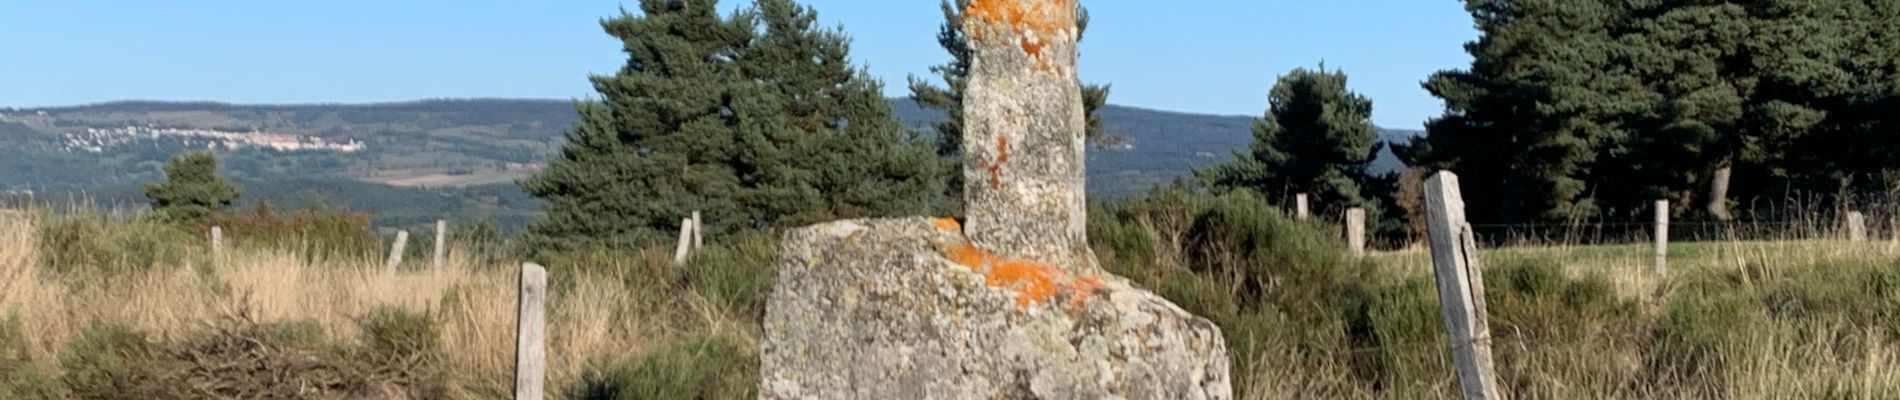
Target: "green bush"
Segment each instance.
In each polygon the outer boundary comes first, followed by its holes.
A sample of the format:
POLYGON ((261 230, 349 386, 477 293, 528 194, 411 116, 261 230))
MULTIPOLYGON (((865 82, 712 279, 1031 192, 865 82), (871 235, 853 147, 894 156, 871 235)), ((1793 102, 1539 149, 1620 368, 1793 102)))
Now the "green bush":
POLYGON ((1657 318, 1652 329, 1653 342, 1646 367, 1653 381, 1673 383, 1702 379, 1719 379, 1730 366, 1729 361, 1744 358, 1757 348, 1741 343, 1746 335, 1758 329, 1768 329, 1771 318, 1760 300, 1757 285, 1766 284, 1763 266, 1752 263, 1741 269, 1718 271, 1700 270, 1690 271, 1675 279, 1680 286, 1671 293, 1661 314, 1657 318))
POLYGON ((173 266, 182 265, 187 255, 198 251, 202 240, 180 227, 172 224, 141 220, 109 227, 99 244, 99 251, 95 263, 110 272, 141 272, 160 266, 173 266))
POLYGON ((1636 304, 1632 301, 1619 298, 1610 282, 1599 274, 1578 278, 1567 276, 1562 265, 1550 259, 1510 260, 1484 269, 1485 297, 1490 324, 1498 335, 1510 339, 1561 340, 1577 340, 1592 333, 1593 329, 1607 323, 1625 323, 1636 314, 1636 304))
POLYGON ((777 252, 777 240, 772 236, 760 233, 742 234, 720 244, 709 244, 693 254, 690 260, 679 268, 677 275, 694 291, 720 303, 729 310, 742 313, 756 320, 763 317, 766 299, 775 278, 774 268, 777 252))
POLYGON ((67 393, 64 387, 54 376, 43 371, 36 365, 29 364, 5 373, 0 373, 0 399, 19 400, 57 400, 66 398, 67 393))
POLYGON ((64 272, 97 265, 95 257, 102 252, 102 245, 99 240, 104 231, 103 224, 99 219, 76 215, 51 215, 41 219, 37 225, 38 251, 43 266, 55 271, 64 272))
POLYGON ((408 359, 413 357, 436 355, 440 351, 439 328, 437 321, 427 312, 413 312, 394 306, 377 306, 359 321, 359 325, 364 343, 375 357, 387 359, 408 359))
POLYGON ((1800 318, 1829 323, 1844 323, 1856 328, 1878 328, 1891 335, 1900 335, 1900 270, 1890 263, 1866 261, 1851 261, 1803 267, 1763 289, 1761 300, 1771 315, 1777 318, 1800 318))
POLYGON ((12 371, 26 365, 31 361, 27 358, 26 349, 26 339, 17 314, 13 313, 8 313, 5 319, 0 319, 0 378, 4 378, 12 371))
POLYGON ((157 266, 183 264, 187 256, 196 251, 202 241, 191 233, 175 225, 149 220, 138 220, 122 222, 109 221, 101 217, 82 215, 60 215, 45 218, 38 226, 39 249, 42 265, 58 272, 68 272, 81 269, 94 269, 117 273, 145 271, 157 266))
POLYGON ((375 259, 383 254, 383 244, 371 229, 369 216, 365 213, 311 208, 285 213, 276 212, 267 204, 259 204, 252 211, 219 215, 201 220, 201 231, 208 231, 212 225, 223 229, 226 240, 234 245, 258 249, 289 250, 302 255, 310 262, 337 260, 358 260, 375 259))
POLYGON ((570 398, 578 400, 691 399, 751 399, 757 397, 758 373, 758 359, 755 351, 743 348, 734 338, 715 336, 677 340, 665 343, 638 360, 607 370, 592 366, 585 370, 579 383, 570 392, 570 398))
POLYGON ((1429 276, 1375 286, 1362 294, 1366 297, 1363 313, 1356 313, 1349 319, 1350 361, 1356 377, 1369 382, 1369 386, 1396 389, 1421 382, 1435 382, 1438 378, 1451 374, 1448 364, 1447 341, 1435 283, 1429 276))
POLYGON ((1248 192, 1236 191, 1210 199, 1204 209, 1196 214, 1188 239, 1189 268, 1210 277, 1227 280, 1243 309, 1265 306, 1277 307, 1284 311, 1307 310, 1293 315, 1316 315, 1310 308, 1316 306, 1324 307, 1319 315, 1340 316, 1352 307, 1343 287, 1362 280, 1357 276, 1367 272, 1371 265, 1351 259, 1339 235, 1327 226, 1309 221, 1297 221, 1248 192))
POLYGON ((133 387, 137 383, 133 367, 146 348, 145 337, 122 325, 95 321, 62 348, 58 356, 63 370, 61 381, 74 398, 92 400, 136 399, 140 397, 133 387))
POLYGON ((478 266, 490 266, 503 265, 515 257, 512 251, 510 242, 497 225, 491 220, 482 220, 462 228, 451 227, 451 234, 450 241, 452 249, 458 249, 463 252, 478 266))

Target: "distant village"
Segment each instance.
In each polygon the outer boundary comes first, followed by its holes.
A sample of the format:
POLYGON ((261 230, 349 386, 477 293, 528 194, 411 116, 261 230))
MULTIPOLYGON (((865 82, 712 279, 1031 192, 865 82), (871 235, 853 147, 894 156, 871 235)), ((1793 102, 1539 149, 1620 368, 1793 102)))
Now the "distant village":
POLYGON ((189 146, 202 146, 208 149, 236 150, 246 148, 258 148, 282 151, 319 151, 356 152, 365 148, 365 143, 354 139, 341 142, 332 142, 320 137, 305 136, 268 132, 236 132, 207 129, 191 129, 140 127, 127 127, 106 129, 88 128, 83 132, 68 133, 63 135, 62 150, 69 152, 84 152, 99 153, 110 147, 128 144, 143 140, 155 140, 163 138, 180 138, 189 146))

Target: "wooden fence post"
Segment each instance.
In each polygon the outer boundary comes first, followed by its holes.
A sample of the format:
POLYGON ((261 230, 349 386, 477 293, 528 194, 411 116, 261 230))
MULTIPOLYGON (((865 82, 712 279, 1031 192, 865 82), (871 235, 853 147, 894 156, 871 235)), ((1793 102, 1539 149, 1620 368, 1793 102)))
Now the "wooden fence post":
POLYGON ((1848 235, 1851 242, 1862 242, 1866 240, 1865 226, 1864 217, 1862 213, 1858 211, 1851 211, 1846 214, 1848 235))
POLYGON ((447 230, 446 220, 439 219, 436 224, 436 235, 434 245, 432 268, 433 272, 436 276, 440 276, 445 259, 447 230))
POLYGON ((696 251, 703 245, 703 228, 701 214, 699 211, 694 211, 691 216, 693 229, 692 249, 696 251))
POLYGON ((221 227, 213 226, 210 231, 213 260, 214 267, 221 267, 224 258, 223 243, 223 237, 221 227))
POLYGON ((1365 213, 1363 208, 1354 207, 1347 210, 1345 216, 1345 223, 1349 247, 1355 256, 1364 256, 1366 253, 1366 228, 1365 213))
POLYGON ((1309 210, 1308 195, 1305 193, 1299 193, 1295 195, 1296 209, 1296 217, 1300 220, 1306 220, 1309 216, 1309 210))
POLYGON ((541 400, 544 394, 545 348, 545 308, 547 272, 543 266, 527 262, 521 268, 517 322, 517 358, 515 367, 515 400, 541 400))
POLYGON ((684 264, 688 255, 691 243, 691 237, 694 233, 693 224, 693 220, 689 217, 682 220, 674 261, 676 265, 684 264))
POLYGON ((389 255, 386 262, 386 273, 391 274, 396 274, 398 266, 402 260, 408 237, 407 230, 400 230, 394 241, 389 255))
POLYGON ((1466 399, 1500 399, 1492 360, 1482 281, 1482 272, 1474 236, 1465 218, 1464 207, 1456 175, 1448 171, 1439 171, 1424 184, 1430 248, 1441 306, 1462 391, 1466 399))
POLYGON ((1653 241, 1654 271, 1657 275, 1663 275, 1667 273, 1667 264, 1669 221, 1670 214, 1669 209, 1669 201, 1665 199, 1655 200, 1653 241))

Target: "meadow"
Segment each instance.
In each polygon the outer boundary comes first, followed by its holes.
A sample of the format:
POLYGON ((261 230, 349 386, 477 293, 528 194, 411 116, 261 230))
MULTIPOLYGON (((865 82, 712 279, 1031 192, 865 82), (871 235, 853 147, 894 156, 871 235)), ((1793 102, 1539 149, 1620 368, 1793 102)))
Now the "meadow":
MULTIPOLYGON (((0 210, 0 399, 65 399, 277 397, 318 398, 506 398, 511 392, 517 252, 494 238, 456 236, 443 272, 431 272, 426 251, 414 252, 397 275, 382 273, 378 239, 363 218, 321 211, 226 217, 228 254, 214 258, 199 227, 158 223, 133 213, 0 210)), ((1653 274, 1648 244, 1506 246, 1482 251, 1493 343, 1503 390, 1518 398, 1793 398, 1876 399, 1900 396, 1900 273, 1887 241, 1855 242, 1824 236, 1778 240, 1678 242, 1672 245, 1669 275, 1653 274)), ((1228 340, 1239 398, 1451 398, 1456 389, 1426 251, 1418 249, 1375 252, 1361 260, 1345 252, 1337 226, 1288 218, 1278 209, 1248 195, 1159 194, 1092 205, 1091 243, 1105 266, 1220 324, 1228 340)), ((554 397, 571 399, 748 398, 755 394, 759 322, 777 239, 762 233, 715 239, 684 265, 672 265, 670 247, 633 251, 597 250, 535 256, 552 270, 548 383, 554 397)))

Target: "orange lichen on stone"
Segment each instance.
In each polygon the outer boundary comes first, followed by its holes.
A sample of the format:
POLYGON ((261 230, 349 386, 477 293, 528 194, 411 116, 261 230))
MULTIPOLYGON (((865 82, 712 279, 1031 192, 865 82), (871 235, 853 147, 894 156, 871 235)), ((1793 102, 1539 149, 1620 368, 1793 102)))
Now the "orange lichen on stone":
POLYGON ((997 190, 1002 189, 1001 178, 1001 171, 1004 164, 1008 162, 1009 152, 1009 145, 1007 136, 998 136, 998 157, 993 161, 984 163, 983 167, 986 171, 988 175, 991 188, 997 190))
POLYGON ((953 218, 946 217, 933 220, 933 226, 937 229, 943 231, 960 233, 962 230, 959 222, 953 218))
POLYGON ((1018 260, 1006 259, 984 251, 967 242, 947 246, 942 250, 952 262, 983 275, 987 286, 1009 290, 1015 293, 1017 305, 1023 307, 1048 303, 1060 293, 1065 293, 1069 296, 1066 304, 1071 308, 1078 306, 1103 285, 1100 279, 1092 276, 1079 278, 1071 277, 1062 269, 1054 265, 1018 260))
POLYGON ((1034 71, 1055 73, 1060 69, 1044 58, 1043 49, 1061 35, 1071 34, 1069 30, 1075 28, 1075 0, 1024 1, 1020 0, 972 0, 964 10, 964 16, 975 29, 966 29, 971 38, 979 41, 994 40, 1007 40, 1007 36, 992 36, 993 30, 1018 36, 1016 45, 1035 61, 1034 71))
POLYGON ((1073 280, 1065 289, 1071 294, 1065 306, 1071 309, 1080 307, 1091 295, 1104 286, 1102 280, 1094 276, 1088 276, 1073 280))
POLYGON ((986 276, 986 282, 993 287, 1009 288, 1017 292, 1017 305, 1022 306, 1047 302, 1057 293, 1056 277, 1061 276, 1061 270, 1055 266, 1018 260, 994 260, 990 269, 986 276))

